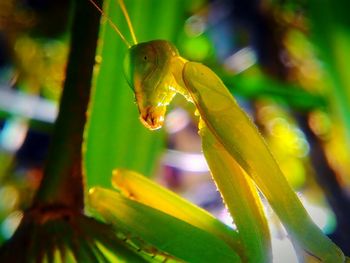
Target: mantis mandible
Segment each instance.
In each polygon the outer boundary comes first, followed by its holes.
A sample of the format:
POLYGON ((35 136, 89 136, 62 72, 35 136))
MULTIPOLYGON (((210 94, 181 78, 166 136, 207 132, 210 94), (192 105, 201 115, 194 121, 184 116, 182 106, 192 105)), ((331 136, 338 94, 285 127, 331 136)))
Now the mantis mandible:
POLYGON ((155 40, 138 44, 123 0, 119 0, 119 4, 127 21, 133 41, 131 46, 118 28, 93 0, 89 0, 104 16, 128 47, 124 65, 126 78, 134 92, 141 122, 151 131, 162 127, 167 107, 176 94, 182 94, 189 102, 194 104, 199 115, 199 134, 202 139, 202 148, 209 165, 213 177, 235 221, 243 246, 247 252, 242 258, 246 262, 271 262, 270 239, 266 222, 257 188, 261 191, 282 222, 290 236, 294 240, 307 252, 323 262, 344 262, 345 258, 342 252, 312 221, 296 195, 288 183, 263 138, 254 124, 240 107, 219 78, 214 72, 203 64, 189 61, 182 57, 174 45, 165 40, 155 40))

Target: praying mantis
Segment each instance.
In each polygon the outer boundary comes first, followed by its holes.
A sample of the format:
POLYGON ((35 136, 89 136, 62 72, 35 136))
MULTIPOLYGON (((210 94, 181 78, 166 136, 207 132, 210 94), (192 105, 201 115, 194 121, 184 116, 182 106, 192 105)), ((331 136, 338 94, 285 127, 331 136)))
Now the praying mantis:
POLYGON ((306 252, 322 262, 344 262, 345 258, 341 250, 329 239, 322 232, 312 221, 296 195, 288 183, 263 138, 254 124, 247 115, 239 106, 218 76, 210 69, 203 64, 189 61, 182 57, 174 45, 165 40, 155 40, 138 44, 130 19, 123 1, 119 0, 119 4, 127 21, 133 41, 132 45, 128 42, 118 28, 93 0, 89 0, 104 16, 124 42, 128 48, 124 64, 126 78, 134 93, 140 116, 140 120, 148 129, 153 130, 161 128, 163 124, 167 107, 177 93, 183 95, 187 101, 194 104, 196 108, 196 113, 199 117, 199 134, 202 139, 202 149, 207 161, 214 180, 234 220, 238 230, 240 241, 246 253, 242 258, 243 262, 272 262, 269 231, 258 190, 263 194, 284 225, 292 240, 297 242, 306 252))

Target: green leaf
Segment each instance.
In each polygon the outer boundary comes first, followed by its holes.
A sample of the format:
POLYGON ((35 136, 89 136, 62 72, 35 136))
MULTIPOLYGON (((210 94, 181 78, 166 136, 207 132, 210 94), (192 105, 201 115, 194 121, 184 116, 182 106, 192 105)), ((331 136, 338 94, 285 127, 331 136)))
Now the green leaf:
MULTIPOLYGON (((159 153, 163 146, 163 131, 152 132, 148 130, 139 122, 137 108, 134 103, 134 96, 124 77, 123 70, 123 62, 126 51, 126 47, 107 22, 101 25, 99 52, 98 50, 97 61, 101 61, 95 68, 95 87, 89 112, 90 118, 88 127, 86 131, 87 138, 85 146, 86 151, 85 159, 88 187, 99 185, 109 187, 111 171, 118 166, 138 171, 147 176, 151 175, 159 153)), ((165 1, 153 0, 134 0, 125 2, 135 29, 137 38, 141 42, 153 39, 163 39, 172 40, 175 36, 183 22, 185 4, 184 0, 169 0, 165 1)), ((128 28, 119 6, 115 5, 117 1, 105 1, 106 12, 119 28, 124 35, 129 39, 128 28)))

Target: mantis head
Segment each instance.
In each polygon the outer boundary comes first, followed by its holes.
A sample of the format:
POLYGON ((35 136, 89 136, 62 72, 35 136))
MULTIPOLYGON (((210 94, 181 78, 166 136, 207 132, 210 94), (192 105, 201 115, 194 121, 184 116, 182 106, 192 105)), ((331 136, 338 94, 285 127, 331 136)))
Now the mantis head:
POLYGON ((176 83, 173 75, 174 69, 179 75, 179 67, 174 65, 180 63, 172 63, 175 58, 179 58, 178 51, 171 43, 162 40, 158 40, 142 43, 137 43, 136 37, 127 11, 123 0, 117 0, 120 6, 124 15, 130 31, 133 41, 134 46, 129 43, 119 29, 110 18, 93 0, 89 0, 95 7, 107 20, 114 30, 129 49, 124 64, 124 69, 127 80, 134 91, 140 114, 140 118, 143 124, 148 128, 153 130, 161 127, 163 123, 167 106, 176 93, 175 89, 176 83))
POLYGON ((149 41, 151 42, 140 43, 130 47, 126 57, 124 67, 126 77, 135 94, 136 100, 140 114, 140 118, 143 124, 148 128, 153 130, 161 127, 163 123, 167 105, 168 105, 176 93, 172 87, 176 86, 172 70, 172 60, 178 56, 178 51, 171 43, 161 40, 149 41))

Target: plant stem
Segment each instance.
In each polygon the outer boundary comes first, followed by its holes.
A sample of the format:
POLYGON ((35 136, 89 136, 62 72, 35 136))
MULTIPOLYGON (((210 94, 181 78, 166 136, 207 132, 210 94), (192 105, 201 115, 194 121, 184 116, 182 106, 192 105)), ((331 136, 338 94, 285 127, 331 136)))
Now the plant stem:
MULTIPOLYGON (((60 104, 60 110, 54 128, 52 140, 42 181, 34 201, 34 207, 50 206, 55 205, 66 206, 76 210, 82 210, 84 203, 84 184, 82 162, 82 146, 84 129, 87 117, 87 111, 90 97, 92 73, 93 69, 98 33, 100 15, 87 0, 74 1, 74 10, 72 28, 70 53, 69 56, 65 82, 60 104)), ((99 4, 103 1, 95 1, 99 4)))

